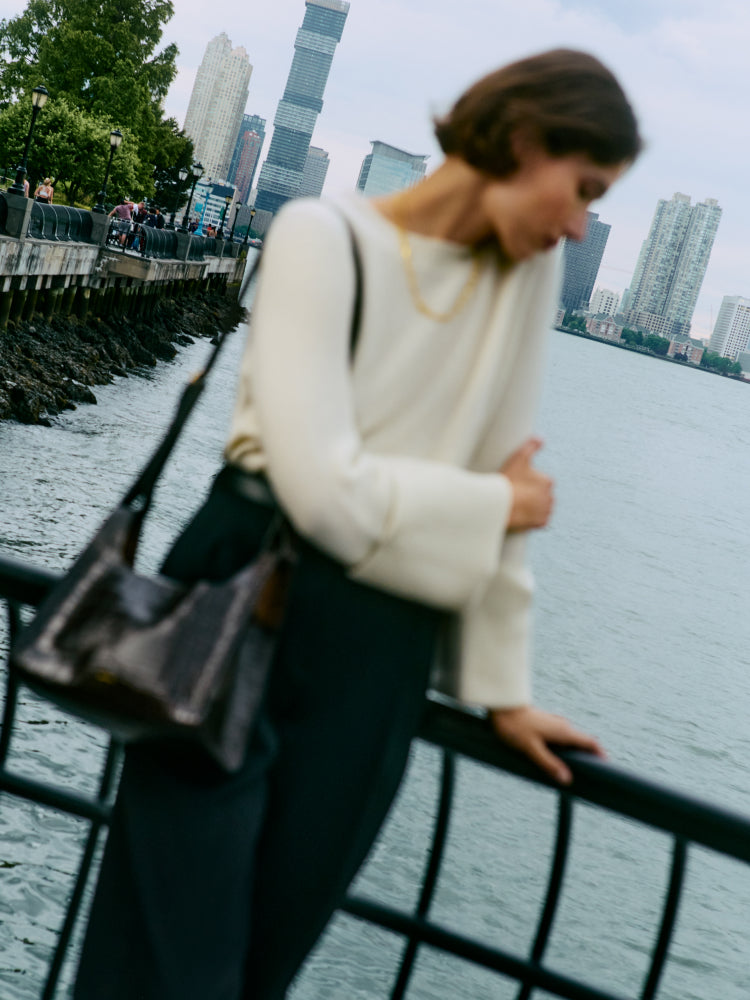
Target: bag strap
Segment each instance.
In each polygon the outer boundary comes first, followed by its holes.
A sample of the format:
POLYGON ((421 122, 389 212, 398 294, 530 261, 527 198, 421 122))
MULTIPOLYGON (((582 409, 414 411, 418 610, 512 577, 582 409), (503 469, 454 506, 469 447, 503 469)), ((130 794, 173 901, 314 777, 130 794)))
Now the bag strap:
MULTIPOLYGON (((157 481, 175 445, 190 414, 204 390, 207 377, 213 367, 230 331, 225 329, 219 333, 202 371, 197 374, 183 390, 174 416, 161 441, 145 466, 122 500, 121 505, 129 507, 140 514, 134 529, 138 531, 152 500, 157 481)), ((350 240, 355 272, 355 291, 350 332, 350 358, 354 356, 359 336, 362 308, 363 271, 360 252, 354 231, 348 220, 344 217, 350 240)), ((262 251, 256 258, 242 284, 238 298, 241 303, 260 265, 262 257, 262 251)), ((137 538, 131 539, 131 548, 134 555, 137 538)))

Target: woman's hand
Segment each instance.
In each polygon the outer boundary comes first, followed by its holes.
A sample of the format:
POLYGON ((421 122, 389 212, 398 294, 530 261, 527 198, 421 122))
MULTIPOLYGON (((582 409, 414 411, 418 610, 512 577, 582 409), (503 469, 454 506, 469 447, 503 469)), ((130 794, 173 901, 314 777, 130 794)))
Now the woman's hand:
POLYGON ((595 738, 577 730, 564 718, 541 710, 530 705, 511 708, 490 710, 490 717, 496 734, 508 745, 526 755, 554 780, 564 785, 570 784, 572 777, 570 770, 564 762, 549 750, 548 743, 587 751, 599 757, 606 757, 605 752, 595 738))
POLYGON ((533 457, 542 446, 542 441, 537 438, 530 438, 508 458, 499 471, 509 479, 512 487, 513 497, 510 515, 507 527, 507 531, 520 531, 544 527, 550 518, 553 504, 553 484, 552 479, 534 468, 531 464, 533 457))

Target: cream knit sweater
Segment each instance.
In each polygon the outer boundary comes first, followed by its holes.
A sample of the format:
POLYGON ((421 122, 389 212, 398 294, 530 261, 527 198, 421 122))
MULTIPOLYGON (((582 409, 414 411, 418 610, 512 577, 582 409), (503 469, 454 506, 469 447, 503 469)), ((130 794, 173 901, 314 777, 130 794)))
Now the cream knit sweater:
MULTIPOLYGON (((251 470, 265 470, 283 506, 300 533, 346 565, 353 579, 457 613, 458 641, 448 670, 443 667, 437 686, 468 703, 496 707, 526 704, 531 698, 529 651, 531 580, 524 559, 525 535, 505 532, 511 504, 511 486, 497 468, 532 432, 545 342, 557 296, 557 254, 541 254, 502 273, 492 250, 483 251, 481 276, 471 299, 454 319, 443 323, 422 316, 411 299, 395 228, 365 199, 355 195, 332 204, 303 198, 288 204, 278 215, 268 236, 226 455, 229 460, 251 470), (350 237, 341 212, 347 216, 356 235, 364 270, 363 314, 355 360, 348 358, 355 278, 350 237)), ((446 312, 459 296, 473 265, 470 250, 452 242, 409 234, 420 293, 433 310, 446 312)))

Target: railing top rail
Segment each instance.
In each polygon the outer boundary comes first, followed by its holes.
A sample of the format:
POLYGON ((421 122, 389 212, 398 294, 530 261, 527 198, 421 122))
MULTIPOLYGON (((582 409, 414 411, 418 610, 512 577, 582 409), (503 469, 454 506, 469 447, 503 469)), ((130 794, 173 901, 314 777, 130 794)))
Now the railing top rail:
MULTIPOLYGON (((561 751, 562 755, 573 771, 574 781, 570 791, 576 798, 636 820, 684 840, 692 842, 746 862, 750 862, 750 818, 639 776, 611 763, 581 752, 561 751)), ((525 758, 511 751, 495 737, 486 718, 435 700, 428 700, 419 734, 422 739, 477 761, 511 773, 536 783, 560 790, 525 758)), ((36 606, 60 575, 0 555, 0 598, 36 606)))

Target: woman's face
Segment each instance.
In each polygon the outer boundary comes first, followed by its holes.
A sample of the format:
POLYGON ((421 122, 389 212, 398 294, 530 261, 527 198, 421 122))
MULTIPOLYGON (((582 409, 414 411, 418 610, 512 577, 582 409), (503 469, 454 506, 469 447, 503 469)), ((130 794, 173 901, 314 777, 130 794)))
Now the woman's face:
POLYGON ((628 164, 604 166, 595 163, 584 153, 555 158, 535 147, 519 152, 519 168, 512 176, 500 179, 488 179, 480 195, 480 206, 487 223, 495 234, 505 255, 514 262, 523 260, 538 252, 551 249, 563 237, 579 241, 584 239, 587 226, 587 209, 594 200, 601 197, 626 169, 628 164))

